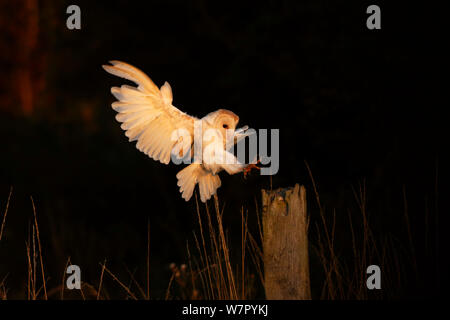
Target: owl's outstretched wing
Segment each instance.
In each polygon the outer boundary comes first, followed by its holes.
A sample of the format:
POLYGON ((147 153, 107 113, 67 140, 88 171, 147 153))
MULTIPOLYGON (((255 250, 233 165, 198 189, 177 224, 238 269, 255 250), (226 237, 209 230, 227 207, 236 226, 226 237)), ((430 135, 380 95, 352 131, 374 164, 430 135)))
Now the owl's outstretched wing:
POLYGON ((167 82, 159 89, 147 75, 140 70, 126 63, 118 61, 110 61, 111 65, 102 65, 107 72, 134 82, 139 86, 135 87, 126 85, 111 88, 111 93, 119 100, 112 104, 112 108, 118 112, 116 119, 122 123, 121 128, 126 131, 125 135, 132 141, 137 141, 136 147, 150 157, 162 163, 168 164, 171 157, 171 152, 176 144, 186 150, 193 144, 194 125, 195 117, 189 116, 172 105, 172 91, 170 86, 167 82))

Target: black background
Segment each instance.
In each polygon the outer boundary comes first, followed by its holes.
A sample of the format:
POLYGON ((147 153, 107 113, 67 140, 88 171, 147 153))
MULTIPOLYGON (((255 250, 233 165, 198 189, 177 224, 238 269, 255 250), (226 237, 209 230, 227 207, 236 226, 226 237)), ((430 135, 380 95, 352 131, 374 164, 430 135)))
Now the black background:
MULTIPOLYGON (((415 244, 422 246, 425 209, 432 208, 431 224, 439 225, 439 197, 446 199, 439 177, 446 164, 442 157, 446 147, 446 119, 443 112, 445 105, 436 98, 446 85, 438 79, 444 38, 440 35, 439 7, 378 2, 382 12, 382 30, 368 30, 366 9, 371 3, 363 1, 141 1, 76 2, 82 11, 82 30, 72 31, 65 27, 67 1, 56 4, 43 1, 40 5, 40 49, 45 58, 45 67, 42 72, 46 85, 36 98, 33 115, 25 116, 13 112, 15 105, 3 106, 1 113, 0 204, 3 212, 10 187, 14 188, 7 219, 5 240, 0 243, 0 275, 10 272, 9 285, 16 285, 15 296, 20 296, 26 273, 25 241, 32 212, 30 196, 35 200, 48 272, 56 284, 68 257, 82 268, 84 281, 96 283, 100 270, 98 263, 107 258, 111 270, 125 276, 124 265, 136 271, 138 279, 144 279, 148 220, 151 234, 151 290, 155 298, 163 296, 170 277, 169 262, 186 263, 186 241, 192 241, 192 232, 196 227, 195 201, 185 202, 179 194, 175 176, 180 167, 157 163, 138 151, 125 137, 114 117, 110 87, 126 82, 104 72, 100 66, 110 60, 121 60, 141 68, 159 87, 167 80, 173 88, 175 106, 188 113, 200 117, 218 108, 227 108, 240 116, 240 124, 256 128, 280 128, 280 171, 272 178, 254 173, 245 181, 242 176, 221 175, 222 186, 217 192, 225 207, 225 220, 232 241, 240 242, 241 206, 253 214, 256 202, 260 202, 260 188, 287 187, 298 183, 306 185, 312 220, 318 217, 305 160, 311 168, 325 207, 345 219, 349 207, 356 205, 350 188, 365 181, 372 222, 379 233, 392 232, 400 238, 406 234, 403 219, 403 193, 405 189, 415 244)), ((421 283, 439 283, 434 273, 423 277, 421 283)), ((7 71, 15 67, 13 62, 3 58, 2 65, 7 71)), ((420 296, 436 296, 440 291, 421 292, 420 296)), ((5 48, 14 39, 3 39, 5 48)), ((426 264, 425 255, 418 258, 426 264)))

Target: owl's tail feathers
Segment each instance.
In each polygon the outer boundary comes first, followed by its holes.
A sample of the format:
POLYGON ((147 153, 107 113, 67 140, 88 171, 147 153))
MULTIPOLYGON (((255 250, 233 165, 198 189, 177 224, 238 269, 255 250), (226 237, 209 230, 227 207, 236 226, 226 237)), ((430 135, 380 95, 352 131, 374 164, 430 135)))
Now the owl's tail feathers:
POLYGON ((198 182, 199 185, 201 202, 205 202, 211 198, 211 196, 215 194, 217 189, 221 186, 221 181, 218 175, 212 174, 211 172, 204 170, 200 164, 195 163, 188 166, 182 170, 177 174, 178 181, 178 185, 182 194, 182 198, 189 201, 192 196, 195 187, 198 182))
POLYGON ((200 197, 202 202, 205 202, 211 198, 211 196, 215 194, 217 189, 221 186, 221 181, 218 175, 217 174, 213 174, 204 170, 203 171, 203 175, 199 176, 199 181, 198 179, 200 193, 200 197))

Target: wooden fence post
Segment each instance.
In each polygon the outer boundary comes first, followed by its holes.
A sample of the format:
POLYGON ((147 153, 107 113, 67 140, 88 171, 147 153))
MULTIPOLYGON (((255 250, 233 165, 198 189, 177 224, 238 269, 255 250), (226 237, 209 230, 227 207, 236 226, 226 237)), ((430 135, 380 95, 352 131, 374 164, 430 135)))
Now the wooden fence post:
POLYGON ((309 270, 308 243, 307 233, 308 229, 308 221, 306 205, 306 194, 304 186, 296 184, 294 188, 281 188, 277 190, 262 190, 263 212, 262 216, 263 224, 263 241, 265 290, 267 299, 274 300, 311 300, 309 270))

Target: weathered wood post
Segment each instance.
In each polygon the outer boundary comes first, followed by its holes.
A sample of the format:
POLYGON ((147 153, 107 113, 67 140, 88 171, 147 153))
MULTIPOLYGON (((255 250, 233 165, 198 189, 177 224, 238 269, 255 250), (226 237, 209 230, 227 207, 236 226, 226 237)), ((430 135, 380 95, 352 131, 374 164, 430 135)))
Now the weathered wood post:
POLYGON ((304 186, 296 184, 294 188, 282 188, 275 190, 262 190, 263 214, 262 213, 263 229, 264 273, 266 298, 276 300, 304 300, 311 299, 309 271, 308 242, 307 232, 308 228, 308 220, 306 204, 306 194, 304 186))

